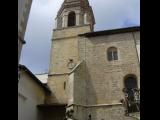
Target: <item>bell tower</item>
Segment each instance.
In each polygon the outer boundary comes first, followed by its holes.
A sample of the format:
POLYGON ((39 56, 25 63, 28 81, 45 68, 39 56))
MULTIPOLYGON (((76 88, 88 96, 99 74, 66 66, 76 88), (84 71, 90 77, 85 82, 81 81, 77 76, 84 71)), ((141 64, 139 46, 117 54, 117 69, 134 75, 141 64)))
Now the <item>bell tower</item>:
POLYGON ((83 33, 92 32, 94 29, 95 20, 91 6, 89 4, 88 0, 64 0, 64 1, 59 10, 56 19, 56 27, 53 31, 52 42, 50 60, 49 70, 48 85, 53 93, 53 95, 49 96, 47 100, 48 104, 49 103, 67 104, 68 98, 66 87, 65 88, 69 75, 69 74, 78 62, 78 38, 79 40, 78 35, 83 33))
POLYGON ((57 29, 65 28, 73 26, 80 26, 89 25, 91 27, 91 31, 93 31, 94 27, 95 21, 92 9, 90 5, 89 4, 88 0, 65 0, 62 5, 59 11, 58 12, 56 19, 57 23, 56 25, 57 29))

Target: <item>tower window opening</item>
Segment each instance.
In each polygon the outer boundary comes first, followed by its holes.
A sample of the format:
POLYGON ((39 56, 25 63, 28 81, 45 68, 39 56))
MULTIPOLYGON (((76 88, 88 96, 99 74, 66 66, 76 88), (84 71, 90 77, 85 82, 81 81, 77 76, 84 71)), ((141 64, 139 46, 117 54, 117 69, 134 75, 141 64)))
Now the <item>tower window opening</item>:
POLYGON ((75 12, 70 12, 68 16, 68 27, 73 26, 77 25, 76 24, 76 16, 75 12))

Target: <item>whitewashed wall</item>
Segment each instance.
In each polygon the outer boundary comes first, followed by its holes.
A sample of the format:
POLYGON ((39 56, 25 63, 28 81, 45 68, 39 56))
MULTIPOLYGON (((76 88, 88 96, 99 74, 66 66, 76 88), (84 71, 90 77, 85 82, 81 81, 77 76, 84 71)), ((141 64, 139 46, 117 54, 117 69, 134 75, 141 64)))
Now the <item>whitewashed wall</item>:
POLYGON ((38 115, 38 111, 37 106, 38 104, 42 104, 44 103, 45 95, 44 89, 40 88, 42 87, 36 83, 27 73, 23 71, 23 73, 21 75, 18 85, 18 120, 39 120, 38 117, 39 117, 38 115))

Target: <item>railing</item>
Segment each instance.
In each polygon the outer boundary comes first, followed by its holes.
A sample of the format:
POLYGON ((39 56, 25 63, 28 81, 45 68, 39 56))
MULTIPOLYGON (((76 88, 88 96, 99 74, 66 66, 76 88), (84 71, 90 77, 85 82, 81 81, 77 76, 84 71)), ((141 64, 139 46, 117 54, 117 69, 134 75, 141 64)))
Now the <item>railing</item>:
POLYGON ((137 89, 133 88, 135 89, 129 89, 131 90, 124 89, 123 91, 125 94, 125 98, 120 101, 123 103, 123 104, 126 110, 125 111, 125 115, 128 116, 129 116, 130 113, 140 112, 140 91, 141 90, 137 89))

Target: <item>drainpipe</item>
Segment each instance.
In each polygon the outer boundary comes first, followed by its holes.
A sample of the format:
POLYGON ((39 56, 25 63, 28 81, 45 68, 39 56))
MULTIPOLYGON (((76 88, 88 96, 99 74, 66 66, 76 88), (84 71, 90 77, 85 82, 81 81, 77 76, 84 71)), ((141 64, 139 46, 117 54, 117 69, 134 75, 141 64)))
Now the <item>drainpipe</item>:
POLYGON ((139 57, 138 52, 136 44, 136 39, 133 31, 132 34, 132 35, 134 39, 135 46, 138 59, 139 65, 140 63, 140 55, 139 57))

